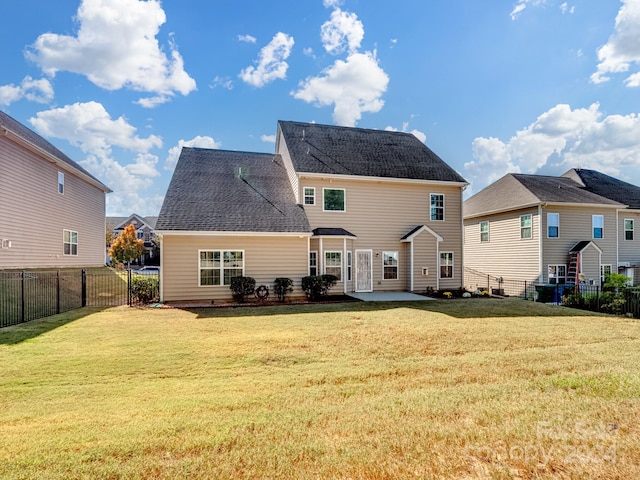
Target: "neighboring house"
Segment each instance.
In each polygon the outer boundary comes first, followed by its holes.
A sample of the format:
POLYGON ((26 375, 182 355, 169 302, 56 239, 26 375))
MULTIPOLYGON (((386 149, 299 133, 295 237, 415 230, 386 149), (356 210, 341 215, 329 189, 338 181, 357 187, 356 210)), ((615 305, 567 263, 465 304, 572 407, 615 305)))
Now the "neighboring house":
POLYGON ((239 275, 255 277, 257 284, 271 285, 276 277, 288 277, 294 281, 295 295, 301 295, 301 277, 325 273, 336 275, 339 280, 332 293, 384 291, 424 291, 428 289, 457 289, 463 285, 462 192, 468 183, 412 134, 281 121, 278 125, 275 155, 192 148, 183 148, 156 225, 156 233, 161 236, 162 296, 164 301, 229 299, 229 278, 239 275))
POLYGON ((143 240, 146 252, 143 263, 155 263, 156 250, 153 241, 153 237, 156 223, 158 216, 150 216, 144 217, 135 213, 127 217, 115 217, 111 216, 107 217, 107 227, 112 229, 114 239, 120 235, 128 225, 133 225, 136 230, 137 238, 143 240))
POLYGON ((619 268, 640 264, 640 239, 634 230, 640 213, 640 188, 592 170, 572 169, 559 177, 521 174, 508 174, 464 202, 465 267, 496 277, 543 283, 582 283, 601 286, 607 273, 617 273, 619 268))
POLYGON ((83 168, 46 140, 0 110, 0 269, 49 268, 99 266, 105 264, 104 244, 105 234, 105 197, 111 190, 83 168))

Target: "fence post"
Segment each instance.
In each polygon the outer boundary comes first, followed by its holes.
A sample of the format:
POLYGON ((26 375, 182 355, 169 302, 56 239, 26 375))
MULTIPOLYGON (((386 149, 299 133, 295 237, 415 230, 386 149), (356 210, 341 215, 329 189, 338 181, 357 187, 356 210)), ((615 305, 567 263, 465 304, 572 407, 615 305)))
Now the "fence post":
POLYGON ((60 272, 61 271, 57 270, 56 275, 56 314, 60 314, 60 272))
POLYGON ((21 271, 21 322, 24 323, 25 321, 25 271, 21 271))
POLYGON ((131 271, 129 268, 128 273, 127 289, 128 299, 128 306, 132 306, 132 298, 131 286, 131 282, 132 274, 131 276, 131 271))
POLYGON ((81 303, 82 307, 85 307, 87 302, 86 300, 87 294, 87 290, 86 279, 87 281, 86 273, 86 269, 82 269, 81 274, 81 303))

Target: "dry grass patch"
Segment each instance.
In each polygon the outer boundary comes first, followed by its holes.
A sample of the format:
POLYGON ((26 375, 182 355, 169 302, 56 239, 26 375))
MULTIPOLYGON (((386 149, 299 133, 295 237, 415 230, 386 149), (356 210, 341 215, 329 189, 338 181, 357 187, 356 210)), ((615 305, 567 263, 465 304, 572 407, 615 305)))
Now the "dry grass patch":
POLYGON ((639 322, 520 301, 496 301, 484 299, 410 303, 321 305, 191 311, 115 308, 102 311, 84 310, 85 316, 60 316, 0 331, 0 403, 0 478, 31 478, 315 478, 639 478, 640 380, 636 372, 640 359, 639 322))

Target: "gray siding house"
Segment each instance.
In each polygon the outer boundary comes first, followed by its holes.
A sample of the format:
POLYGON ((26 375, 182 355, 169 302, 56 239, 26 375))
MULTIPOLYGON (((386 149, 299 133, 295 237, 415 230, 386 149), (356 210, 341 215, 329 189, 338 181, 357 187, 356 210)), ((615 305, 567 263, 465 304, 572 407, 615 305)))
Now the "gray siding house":
POLYGON ((111 190, 83 168, 43 138, 0 110, 0 269, 101 266, 105 264, 105 195, 111 190))
POLYGON ((277 276, 294 279, 295 295, 301 295, 300 281, 303 276, 326 273, 334 274, 339 280, 332 293, 384 291, 423 291, 427 289, 456 289, 463 285, 462 192, 467 182, 412 134, 296 122, 278 121, 275 154, 183 148, 156 225, 156 233, 161 236, 162 294, 163 301, 230 299, 229 281, 232 276, 243 275, 254 277, 257 283, 269 286, 277 276))

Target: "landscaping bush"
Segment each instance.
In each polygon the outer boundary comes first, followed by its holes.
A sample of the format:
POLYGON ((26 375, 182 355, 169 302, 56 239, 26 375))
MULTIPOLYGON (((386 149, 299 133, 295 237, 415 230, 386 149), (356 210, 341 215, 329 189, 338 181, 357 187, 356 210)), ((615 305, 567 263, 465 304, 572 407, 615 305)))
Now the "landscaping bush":
POLYGON ((274 286, 273 288, 276 295, 277 295, 280 302, 284 302, 286 298, 287 293, 293 292, 292 284, 293 286, 293 280, 289 278, 279 277, 274 280, 274 286))
POLYGON ((330 289, 337 283, 338 279, 335 275, 325 274, 324 275, 312 276, 307 276, 302 278, 302 288, 310 300, 317 300, 326 295, 330 289))
POLYGON ((131 279, 131 293, 133 301, 144 303, 149 303, 153 301, 157 301, 159 296, 159 279, 155 276, 150 276, 146 277, 142 276, 133 276, 131 279))
POLYGON ((255 290, 256 282, 254 278, 250 277, 239 276, 237 277, 232 277, 231 280, 230 287, 234 300, 239 303, 244 303, 245 297, 254 295, 255 290))

